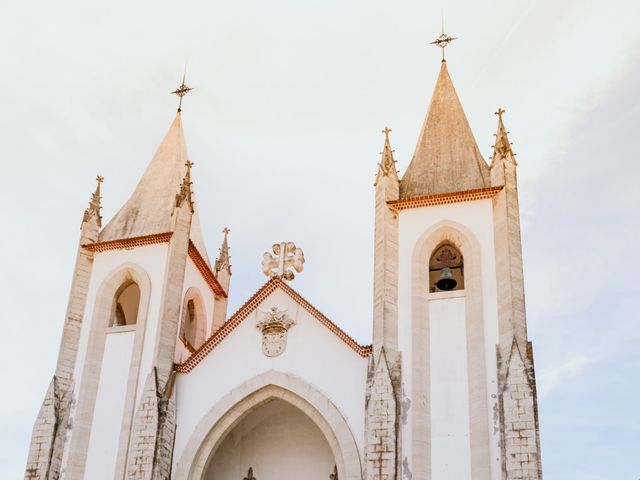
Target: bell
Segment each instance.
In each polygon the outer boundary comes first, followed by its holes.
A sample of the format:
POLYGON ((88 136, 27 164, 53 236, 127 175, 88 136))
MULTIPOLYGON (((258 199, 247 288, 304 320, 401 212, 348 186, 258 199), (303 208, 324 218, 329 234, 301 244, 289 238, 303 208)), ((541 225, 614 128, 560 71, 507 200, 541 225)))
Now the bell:
POLYGON ((457 285, 457 281, 453 277, 452 270, 448 267, 444 267, 441 271, 440 277, 436 284, 437 288, 441 290, 446 291, 453 290, 457 285))

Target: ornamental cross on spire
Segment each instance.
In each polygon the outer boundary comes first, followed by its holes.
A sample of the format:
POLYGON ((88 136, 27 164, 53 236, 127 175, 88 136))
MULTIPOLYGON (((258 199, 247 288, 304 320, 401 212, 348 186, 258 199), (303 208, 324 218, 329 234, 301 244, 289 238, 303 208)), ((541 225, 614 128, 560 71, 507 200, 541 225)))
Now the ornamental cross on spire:
POLYGON ((183 97, 190 91, 194 89, 190 87, 189 87, 185 84, 186 74, 186 68, 183 74, 182 84, 175 90, 170 93, 177 95, 179 98, 179 105, 177 110, 179 113, 183 110, 181 109, 182 105, 183 97))
POLYGON ((302 272, 305 259, 302 249, 296 247, 293 242, 282 242, 271 247, 275 257, 268 252, 263 253, 262 270, 265 275, 271 277, 277 277, 289 281, 295 279, 295 274, 289 269, 293 268, 297 272, 302 272))
POLYGON ((445 62, 445 48, 452 42, 458 38, 456 37, 452 37, 444 32, 444 18, 442 21, 442 28, 441 33, 435 40, 430 43, 439 47, 442 48, 442 61, 445 62))
POLYGON ((389 140, 389 133, 393 130, 388 127, 385 127, 382 131, 385 135, 385 139, 388 140, 389 140))

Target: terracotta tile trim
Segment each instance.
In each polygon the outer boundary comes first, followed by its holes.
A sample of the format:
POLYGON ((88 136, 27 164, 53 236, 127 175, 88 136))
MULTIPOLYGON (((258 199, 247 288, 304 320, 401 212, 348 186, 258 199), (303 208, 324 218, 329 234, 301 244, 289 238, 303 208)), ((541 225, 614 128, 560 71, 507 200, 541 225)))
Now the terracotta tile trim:
POLYGON ((227 293, 217 280, 209 266, 191 240, 189 242, 188 252, 189 256, 214 294, 218 296, 227 297, 227 293))
POLYGON ((108 241, 81 245, 82 247, 90 251, 97 252, 130 248, 168 242, 172 236, 172 232, 165 232, 167 233, 162 233, 108 241))
POLYGON ((272 278, 253 295, 215 332, 187 359, 183 362, 174 366, 175 371, 182 373, 188 373, 197 365, 226 337, 265 299, 279 286, 302 305, 308 312, 322 323, 362 357, 370 356, 373 349, 371 345, 364 346, 359 344, 341 329, 316 309, 306 300, 280 279, 272 278))
POLYGON ((497 186, 495 187, 489 187, 458 192, 438 194, 412 198, 396 200, 387 202, 388 206, 397 211, 414 208, 455 203, 493 198, 504 186, 497 186))

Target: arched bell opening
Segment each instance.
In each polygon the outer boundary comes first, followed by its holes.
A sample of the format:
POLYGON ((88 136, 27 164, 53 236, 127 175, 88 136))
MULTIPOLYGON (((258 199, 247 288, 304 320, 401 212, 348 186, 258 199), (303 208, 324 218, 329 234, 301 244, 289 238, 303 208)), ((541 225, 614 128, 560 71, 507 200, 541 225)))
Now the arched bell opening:
POLYGON ((464 289, 464 267, 463 258, 460 250, 450 243, 443 243, 435 249, 430 258, 429 265, 429 278, 430 292, 452 291, 464 289))
POLYGON ((109 326, 116 326, 135 325, 137 321, 141 293, 138 284, 130 280, 122 284, 115 296, 115 303, 109 326))
POLYGON ((295 406, 279 398, 271 398, 246 414, 231 428, 210 457, 202 479, 207 480, 248 479, 258 479, 297 480, 301 478, 327 480, 336 470, 336 461, 330 446, 321 430, 308 415, 295 406))
POLYGON ((192 353, 200 347, 206 338, 207 324, 206 313, 203 301, 199 289, 192 287, 187 290, 183 301, 181 322, 179 332, 179 339, 187 350, 192 353))

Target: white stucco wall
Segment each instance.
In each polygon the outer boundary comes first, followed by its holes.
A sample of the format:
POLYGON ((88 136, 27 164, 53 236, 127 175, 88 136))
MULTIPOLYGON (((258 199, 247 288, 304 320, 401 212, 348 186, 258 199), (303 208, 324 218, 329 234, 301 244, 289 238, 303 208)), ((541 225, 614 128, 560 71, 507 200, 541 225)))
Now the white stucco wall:
MULTIPOLYGON (((153 353, 155 346, 155 341, 164 273, 166 262, 167 244, 156 244, 136 248, 101 252, 96 254, 93 265, 80 337, 78 353, 74 375, 75 382, 74 389, 74 397, 78 399, 82 384, 82 377, 88 354, 88 347, 90 334, 94 320, 105 320, 105 329, 107 324, 107 320, 94 316, 94 310, 98 296, 103 293, 101 289, 106 281, 113 275, 124 268, 133 266, 148 276, 151 286, 148 304, 140 369, 135 404, 136 408, 144 386, 145 379, 151 370, 153 353)), ((109 393, 107 399, 105 391, 99 391, 95 403, 102 403, 113 398, 113 393, 109 393)), ((131 355, 127 355, 130 363, 121 371, 122 381, 126 383, 130 370, 131 355)), ((122 412, 118 417, 112 416, 110 420, 114 427, 120 429, 122 422, 122 412)), ((66 454, 69 450, 68 446, 71 441, 73 429, 67 439, 67 445, 63 462, 63 468, 67 461, 66 454)), ((107 349, 103 361, 103 366, 107 365, 107 349)), ((117 448, 117 438, 112 445, 117 448)), ((145 311, 142 304, 139 311, 145 311)), ((139 316, 138 322, 142 321, 139 316)), ((86 467, 91 468, 88 463, 86 467)))
POLYGON ((430 344, 430 364, 431 368, 430 389, 432 478, 471 480, 470 459, 468 374, 466 349, 465 304, 464 295, 456 298, 429 300, 430 344))
POLYGON ((114 473, 120 436, 121 424, 131 357, 133 346, 135 330, 123 331, 131 327, 115 327, 107 335, 103 360, 103 366, 100 378, 88 450, 85 478, 100 480, 112 480, 114 473))
MULTIPOLYGON (((157 244, 126 250, 117 250, 101 252, 96 254, 90 282, 81 334, 78 358, 74 375, 75 379, 81 379, 83 367, 86 360, 88 340, 93 319, 93 310, 99 290, 105 280, 119 270, 129 265, 134 265, 147 274, 151 282, 151 292, 147 314, 147 321, 141 366, 142 378, 138 386, 138 398, 144 386, 144 381, 151 368, 157 328, 161 295, 168 248, 166 244, 157 244)), ((80 387, 77 382, 76 390, 80 387)))
POLYGON ((189 373, 179 374, 177 382, 177 429, 174 453, 174 463, 180 459, 186 444, 199 423, 216 402, 242 384, 262 373, 271 370, 292 374, 311 384, 325 395, 337 408, 348 423, 361 455, 364 436, 364 408, 367 366, 368 359, 361 357, 280 289, 276 289, 201 362, 189 373), (261 342, 262 334, 256 327, 256 322, 274 306, 287 311, 288 316, 297 322, 288 330, 287 349, 279 357, 266 357, 262 352, 261 342))
MULTIPOLYGON (((399 213, 398 282, 398 335, 399 347, 404 360, 403 379, 404 394, 409 398, 413 398, 413 373, 410 367, 413 356, 412 347, 413 277, 413 255, 417 244, 423 235, 433 227, 444 222, 461 225, 472 234, 479 245, 483 316, 484 322, 486 371, 487 375, 487 390, 492 402, 496 403, 497 381, 495 346, 498 342, 497 303, 492 199, 487 199, 404 210, 399 213)), ((487 414, 493 437, 490 441, 492 478, 500 479, 499 446, 499 432, 494 432, 493 403, 490 403, 487 414)), ((409 408, 406 425, 402 430, 402 456, 407 458, 411 469, 412 449, 412 412, 409 408)))
POLYGON ((220 446, 212 460, 203 479, 212 480, 241 479, 247 476, 248 469, 252 466, 254 478, 262 479, 295 480, 303 479, 314 480, 327 480, 334 469, 335 461, 329 446, 322 433, 315 423, 300 410, 281 400, 273 400, 252 412, 240 421, 229 434, 220 446))

